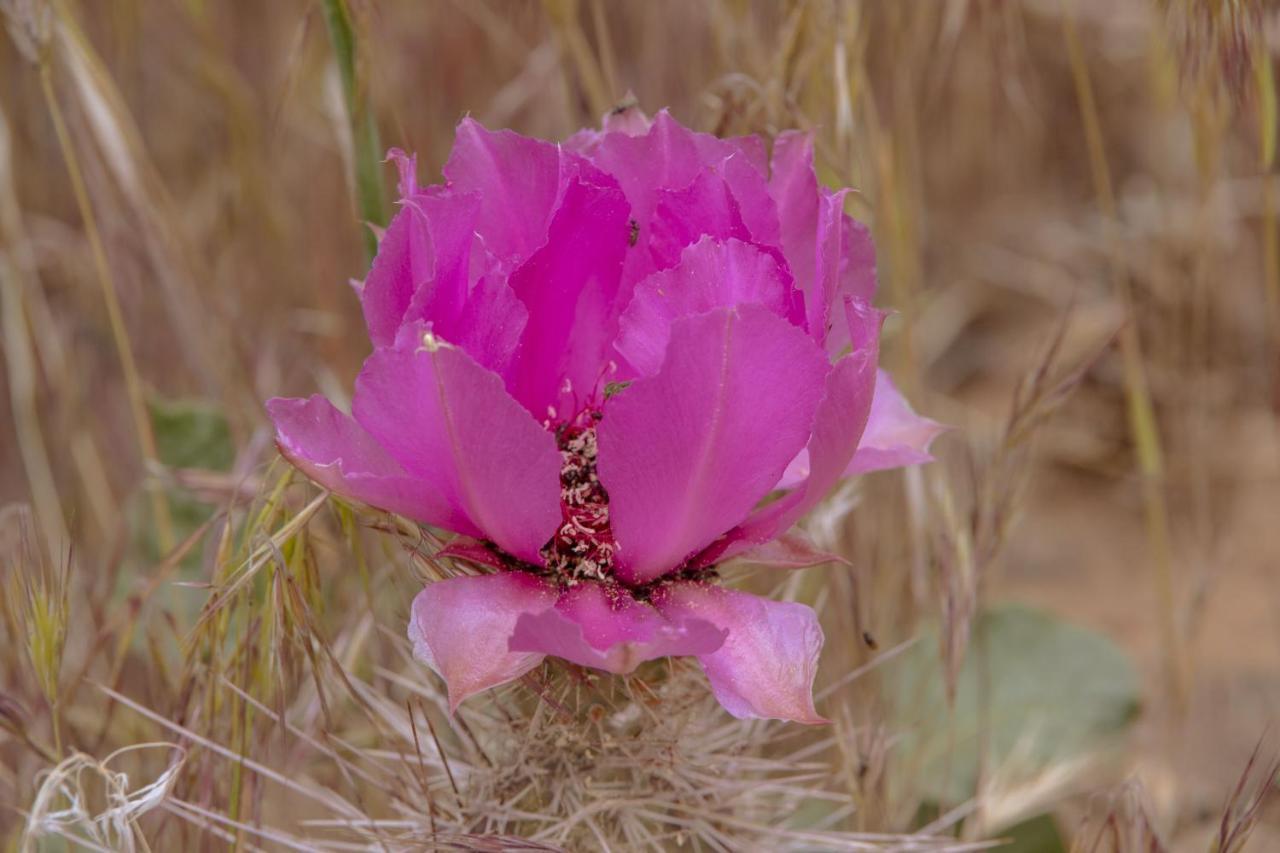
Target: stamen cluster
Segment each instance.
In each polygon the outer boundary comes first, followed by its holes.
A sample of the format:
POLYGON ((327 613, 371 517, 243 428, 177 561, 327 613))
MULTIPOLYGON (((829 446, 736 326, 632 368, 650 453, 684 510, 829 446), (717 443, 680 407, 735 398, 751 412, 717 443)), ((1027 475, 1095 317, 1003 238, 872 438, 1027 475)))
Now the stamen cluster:
POLYGON ((562 459, 561 476, 561 505, 563 522, 541 553, 550 572, 560 581, 571 587, 583 579, 611 580, 616 545, 609 522, 609 497, 597 475, 597 446, 595 426, 601 416, 598 411, 588 410, 556 431, 562 459))

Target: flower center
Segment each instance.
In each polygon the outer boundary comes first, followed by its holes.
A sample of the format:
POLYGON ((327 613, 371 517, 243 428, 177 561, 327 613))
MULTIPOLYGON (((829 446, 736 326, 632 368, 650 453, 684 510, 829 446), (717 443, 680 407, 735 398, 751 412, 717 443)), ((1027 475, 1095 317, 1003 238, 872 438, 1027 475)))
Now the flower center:
POLYGON ((563 522, 551 540, 541 551, 548 569, 564 583, 572 585, 583 579, 611 580, 616 545, 609 522, 609 497, 597 475, 597 455, 596 424, 600 417, 599 412, 587 410, 557 429, 557 438, 562 458, 561 480, 561 505, 563 522))

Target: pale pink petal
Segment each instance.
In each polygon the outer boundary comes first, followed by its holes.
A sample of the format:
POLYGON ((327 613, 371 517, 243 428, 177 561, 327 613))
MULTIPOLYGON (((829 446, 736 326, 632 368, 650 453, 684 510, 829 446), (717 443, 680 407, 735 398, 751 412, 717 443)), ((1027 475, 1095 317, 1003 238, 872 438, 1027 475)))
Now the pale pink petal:
POLYGON ((946 427, 928 418, 916 414, 884 370, 878 370, 876 385, 866 429, 856 452, 845 472, 846 476, 918 464, 933 461, 928 449, 934 438, 946 431, 946 427))
POLYGON ((850 565, 843 556, 821 550, 804 534, 797 530, 793 530, 770 541, 756 546, 737 556, 744 562, 770 568, 796 569, 807 568, 834 562, 850 565))
POLYGON ((791 284, 789 276, 773 256, 752 245, 733 239, 725 241, 705 237, 684 249, 678 266, 654 274, 639 284, 621 318, 615 348, 640 375, 652 375, 662 366, 672 322, 679 318, 737 304, 760 304, 795 324, 803 324, 803 299, 791 284))
POLYGON ((809 466, 808 476, 789 493, 752 513, 748 519, 696 557, 692 565, 706 566, 728 558, 781 535, 822 499, 844 474, 864 432, 871 406, 875 385, 879 327, 884 316, 881 312, 850 300, 846 301, 852 339, 858 344, 857 348, 834 365, 827 376, 825 393, 818 408, 815 425, 807 446, 809 466))
POLYGON ((513 263, 528 257, 546 241, 547 228, 562 189, 562 160, 559 145, 523 136, 508 130, 490 131, 468 116, 458 124, 453 149, 443 171, 450 185, 464 192, 477 192, 481 200, 477 229, 488 250, 504 262, 513 263))
POLYGON ((814 610, 799 603, 771 601, 750 594, 713 585, 684 582, 666 587, 655 600, 656 607, 670 618, 683 617, 703 619, 729 632, 719 650, 698 656, 717 699, 728 712, 738 718, 770 718, 812 724, 827 723, 814 709, 812 690, 824 637, 814 610))
POLYGON ((597 429, 600 479, 610 496, 611 523, 620 548, 619 576, 630 583, 648 581, 680 566, 688 557, 740 521, 776 483, 786 465, 810 436, 827 366, 825 357, 805 334, 761 305, 740 305, 678 320, 672 326, 665 363, 655 376, 636 381, 606 402, 603 419, 597 429))
POLYGON ((266 403, 277 432, 277 445, 284 456, 316 483, 338 494, 433 525, 472 533, 470 522, 457 516, 450 504, 433 484, 411 477, 362 427, 319 394, 307 399, 274 398, 266 403))
POLYGON ((501 380, 462 350, 423 332, 415 344, 406 332, 396 347, 377 350, 370 356, 357 380, 353 406, 354 417, 409 474, 434 485, 461 517, 470 521, 472 528, 454 530, 496 542, 505 552, 531 562, 541 562, 538 552, 560 524, 559 475, 561 460, 555 440, 504 389, 501 380))
POLYGON ((515 679, 535 668, 545 656, 540 653, 515 652, 508 649, 508 641, 520 617, 527 613, 536 613, 553 606, 556 596, 553 588, 532 575, 521 572, 507 572, 493 575, 457 577, 429 584, 413 600, 408 631, 416 656, 440 675, 446 682, 451 712, 469 696, 515 679))
POLYGON ((585 666, 620 674, 631 672, 644 661, 671 656, 708 654, 721 646, 725 633, 705 620, 680 616, 669 620, 646 602, 638 601, 623 587, 586 581, 564 591, 554 608, 520 616, 510 641, 510 650, 540 652, 585 666))
MULTIPOLYGON (((548 409, 574 405, 561 403, 562 390, 568 381, 568 398, 584 406, 602 381, 606 352, 617 324, 617 293, 628 236, 628 204, 617 187, 602 187, 573 179, 550 226, 548 242, 511 275, 511 288, 528 309, 528 321, 506 380, 513 396, 540 420, 547 417, 548 409)), ((560 412, 568 418, 576 412, 560 412)))

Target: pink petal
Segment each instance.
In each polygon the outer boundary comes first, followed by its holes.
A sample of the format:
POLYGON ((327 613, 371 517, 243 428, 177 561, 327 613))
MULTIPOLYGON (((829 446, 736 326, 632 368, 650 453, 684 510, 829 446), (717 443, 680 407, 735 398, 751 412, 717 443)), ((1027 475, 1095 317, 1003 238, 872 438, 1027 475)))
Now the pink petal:
POLYGON ((453 559, 499 571, 505 571, 511 568, 510 558, 505 559, 489 545, 477 539, 461 535, 455 537, 436 553, 435 557, 453 559))
POLYGON ((857 450, 845 472, 846 476, 924 463, 933 460, 928 450, 932 440, 945 431, 946 427, 928 418, 917 415, 883 369, 877 375, 874 395, 866 428, 857 450))
POLYGON ((414 210, 402 209, 394 217, 382 236, 370 272, 358 291, 370 337, 375 346, 386 345, 392 342, 418 285, 427 281, 432 275, 433 267, 428 236, 420 215, 414 210))
MULTIPOLYGON (((431 321, 431 328, 438 336, 454 343, 473 357, 479 364, 497 373, 505 371, 510 364, 528 321, 528 310, 511 288, 504 276, 490 273, 480 278, 455 314, 430 316, 425 311, 423 319, 431 321)), ((415 312, 412 305, 407 316, 414 316, 415 312)))
MULTIPOLYGON (((770 193, 763 168, 753 164, 754 153, 734 155, 723 161, 718 168, 738 204, 742 219, 754 242, 772 246, 780 245, 781 230, 777 206, 770 193)), ((757 137, 746 137, 741 140, 753 140, 759 144, 759 156, 763 158, 763 145, 757 137)), ((728 141, 745 144, 738 140, 728 141)), ((755 150, 749 146, 748 150, 755 150)))
POLYGON ((630 583, 646 582, 680 566, 689 556, 741 520, 772 487, 811 432, 827 365, 825 358, 802 331, 760 305, 740 305, 678 320, 672 325, 665 363, 655 376, 639 380, 606 402, 603 419, 597 429, 600 478, 609 494, 612 527, 620 547, 619 577, 630 583))
POLYGON ((545 242, 548 225, 562 188, 561 153, 558 146, 541 140, 525 137, 508 130, 490 131, 468 116, 458 124, 453 149, 443 171, 449 183, 460 191, 478 193, 481 200, 477 229, 489 251, 504 262, 513 263, 528 257, 545 242))
POLYGON ((870 304, 876 289, 876 260, 874 244, 869 229, 843 212, 844 198, 848 191, 833 192, 821 187, 820 194, 818 271, 814 294, 821 294, 811 305, 811 327, 823 330, 827 351, 834 356, 851 344, 847 324, 837 322, 833 314, 842 300, 851 298, 857 302, 870 304))
POLYGON ((403 324, 417 320, 446 324, 458 316, 467 297, 471 251, 480 199, 475 194, 458 194, 436 187, 403 198, 401 210, 395 215, 382 238, 370 272, 359 292, 371 338, 376 347, 390 345, 403 324))
MULTIPOLYGON (((528 318, 518 350, 506 378, 512 393, 538 419, 546 418, 549 409, 561 406, 561 391, 567 381, 578 407, 586 404, 602 380, 607 344, 612 340, 617 320, 615 302, 628 235, 628 205, 617 187, 600 187, 575 179, 570 182, 549 229, 548 242, 511 275, 511 288, 528 309, 528 318)), ((571 417, 577 410, 559 413, 571 417)))
MULTIPOLYGON (((810 333, 822 343, 826 340, 834 308, 846 297, 851 296, 861 301, 869 301, 875 286, 875 264, 874 249, 868 230, 843 213, 845 191, 832 191, 819 186, 813 164, 813 141, 810 133, 786 132, 775 139, 770 187, 777 206, 781 229, 781 244, 797 284, 806 294, 806 309, 810 333)), ((838 323, 830 352, 839 352, 848 342, 838 323)))
POLYGON ((554 608, 520 616, 510 641, 510 650, 541 652, 585 666, 620 674, 631 672, 644 661, 670 656, 707 654, 720 647, 724 640, 724 632, 703 619, 680 617, 669 620, 646 602, 638 601, 622 587, 583 581, 563 593, 554 608))
POLYGON ((738 304, 760 304, 796 324, 803 323, 803 301, 774 257, 754 246, 735 239, 724 241, 705 237, 684 249, 678 266, 654 274, 639 284, 622 316, 615 348, 640 375, 652 375, 660 368, 665 355, 671 324, 678 318, 738 304))
POLYGON ((440 675, 446 682, 451 712, 469 696, 515 679, 535 668, 543 658, 542 653, 514 652, 508 649, 508 640, 522 614, 539 612, 554 605, 555 593, 550 586, 532 575, 520 571, 492 575, 457 577, 429 584, 413 600, 408 631, 416 656, 440 675))
MULTIPOLYGON (((856 451, 844 473, 846 477, 877 471, 926 463, 934 460, 928 449, 933 439, 947 430, 946 426, 915 413, 884 370, 879 369, 867 424, 856 451)), ((805 480, 811 473, 807 448, 800 451, 788 466, 776 488, 782 490, 790 490, 805 480)))
POLYGON ((813 706, 812 688, 824 638, 814 610, 798 603, 770 601, 750 594, 713 585, 684 582, 668 586, 654 603, 668 618, 683 617, 703 619, 729 632, 719 650, 698 656, 717 699, 728 712, 737 718, 771 718, 811 724, 826 723, 813 706))
POLYGON ((757 546, 739 555, 739 559, 752 564, 772 568, 795 569, 807 568, 834 562, 850 565, 849 561, 839 555, 821 550, 804 534, 797 530, 793 530, 775 539, 757 546))
POLYGON ((825 394, 819 406, 813 431, 807 447, 810 469, 807 477, 791 492, 755 512, 744 522, 693 560, 695 566, 706 566, 733 556, 781 535, 822 499, 843 475, 858 445, 868 419, 874 391, 878 353, 878 330, 884 314, 848 299, 847 306, 852 339, 860 346, 835 364, 827 376, 825 394))
POLYGON ((454 529, 470 527, 465 519, 458 519, 449 503, 433 484, 408 476, 404 470, 370 435, 348 416, 340 412, 321 395, 306 399, 274 398, 266 404, 277 431, 277 444, 282 454, 315 482, 338 494, 433 525, 454 529))
POLYGON ((383 162, 394 162, 398 173, 398 191, 401 198, 407 198, 417 193, 420 189, 417 180, 417 162, 416 155, 407 153, 398 147, 394 147, 388 150, 387 155, 383 162))
POLYGON ((462 350, 420 331, 416 346, 407 331, 395 348, 375 350, 357 379, 353 407, 354 417, 409 474, 435 486, 467 526, 450 526, 458 532, 495 541, 505 552, 531 562, 542 562, 538 553, 560 523, 559 486, 560 456, 554 437, 540 426, 503 388, 501 380, 462 350))
POLYGON ((620 133, 632 136, 638 136, 647 133, 653 122, 638 105, 632 104, 623 108, 610 110, 602 119, 603 131, 607 133, 620 133))
POLYGON ((743 221, 737 201, 724 179, 710 169, 702 171, 687 187, 676 190, 665 190, 659 193, 651 222, 648 246, 654 262, 659 269, 674 266, 680 259, 682 250, 703 235, 724 239, 751 240, 751 235, 743 221))
MULTIPOLYGON (((642 225, 647 223, 656 205, 658 196, 663 191, 687 187, 708 163, 699 150, 699 143, 694 133, 678 123, 664 110, 656 116, 645 134, 607 133, 590 157, 594 163, 617 180, 631 206, 634 216, 642 225)), ((727 151, 715 159, 723 160, 727 151)))
POLYGON ((771 175, 769 186, 777 207, 781 230, 781 244, 797 285, 809 295, 817 277, 817 260, 816 237, 818 230, 819 201, 817 178, 813 168, 813 143, 811 134, 792 131, 779 135, 774 143, 771 175))

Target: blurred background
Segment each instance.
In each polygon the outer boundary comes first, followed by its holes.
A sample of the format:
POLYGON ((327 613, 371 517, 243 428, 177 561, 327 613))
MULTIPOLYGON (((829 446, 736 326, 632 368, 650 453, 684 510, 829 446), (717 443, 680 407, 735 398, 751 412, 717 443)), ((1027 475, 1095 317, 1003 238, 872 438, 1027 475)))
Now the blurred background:
MULTIPOLYGON (((369 231, 391 211, 392 168, 370 165, 391 145, 417 152, 421 179, 437 181, 460 117, 560 140, 627 98, 718 135, 814 129, 821 181, 858 188, 847 209, 875 230, 882 307, 893 308, 883 357, 918 410, 956 427, 937 443, 937 465, 874 475, 840 493, 809 527, 850 557, 854 567, 818 569, 791 591, 821 604, 829 641, 822 677, 837 726, 831 768, 853 805, 830 822, 869 832, 938 832, 967 840, 1019 833, 1026 850, 1081 849, 1229 849, 1256 818, 1249 849, 1280 849, 1280 812, 1257 799, 1273 776, 1280 694, 1280 244, 1275 170, 1280 7, 1248 0, 706 0, 431 0, 281 0, 277 2, 0 0, 8 36, 0 40, 0 545, 7 638, 0 652, 0 839, 17 845, 46 769, 74 747, 100 759, 118 746, 174 736, 108 698, 98 683, 224 743, 247 743, 246 703, 209 682, 259 665, 234 639, 279 626, 257 655, 305 629, 338 641, 360 630, 374 638, 337 651, 403 669, 402 617, 417 583, 385 523, 342 507, 315 509, 303 483, 285 489, 261 402, 277 394, 346 396, 369 346, 350 280, 364 277, 369 231), (295 567, 310 620, 217 608, 243 590, 230 566, 263 541, 282 547, 281 566, 295 567), (266 537, 290 518, 315 521, 301 570, 294 539, 266 537), (850 684, 846 674, 878 660, 873 645, 896 656, 850 684), (340 605, 357 597, 380 618, 361 621, 340 605)), ((201 778, 190 755, 181 781, 186 800, 245 821, 243 784, 222 763, 201 778)), ((280 713, 311 657, 299 653, 258 700, 280 713)), ((279 748, 282 772, 342 776, 279 748)), ((352 743, 376 742, 359 724, 340 724, 352 743)))

